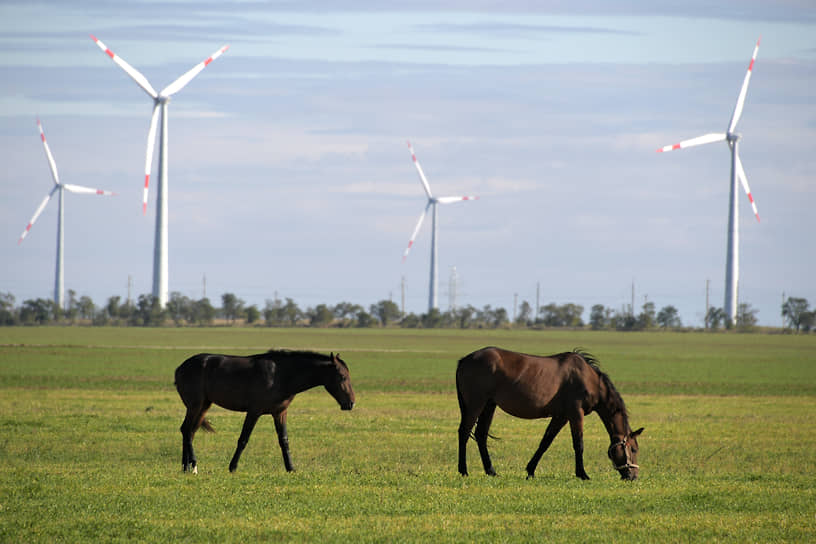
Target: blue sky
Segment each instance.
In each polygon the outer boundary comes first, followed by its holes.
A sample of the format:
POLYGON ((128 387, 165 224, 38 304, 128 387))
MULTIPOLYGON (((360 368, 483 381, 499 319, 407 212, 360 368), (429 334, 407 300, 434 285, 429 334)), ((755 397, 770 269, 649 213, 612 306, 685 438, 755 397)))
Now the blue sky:
POLYGON ((151 292, 155 191, 151 190, 147 217, 141 215, 142 170, 151 106, 149 99, 88 37, 96 35, 160 89, 227 42, 232 47, 173 98, 170 107, 170 290, 200 299, 206 275, 207 296, 215 300, 228 291, 259 307, 275 296, 293 298, 302 307, 351 301, 365 306, 389 297, 400 303, 401 278, 405 277, 407 311, 426 311, 431 224, 427 220, 406 263, 400 257, 426 200, 404 141, 410 138, 435 194, 478 194, 481 200, 439 208, 440 307, 447 310, 450 267, 458 273, 457 304, 513 308, 514 295, 533 304, 540 283, 540 303, 572 303, 620 308, 629 302, 634 281, 638 308, 645 300, 678 308, 684 324, 701 325, 708 279, 711 304, 723 305, 729 157, 725 143, 657 155, 657 147, 726 128, 756 39, 763 37, 740 126, 742 160, 763 221, 757 225, 744 194, 740 200, 740 300, 753 305, 762 324, 779 325, 782 294, 816 300, 813 206, 816 202, 811 144, 816 133, 816 7, 807 2, 694 2, 674 5, 541 2, 328 3, 246 2, 9 2, 0 4, 0 154, 6 167, 0 173, 0 262, 0 290, 24 299, 52 296, 55 254, 56 202, 51 202, 21 246, 16 239, 52 184, 35 123, 40 116, 63 182, 116 190, 114 199, 70 194, 66 198, 66 286, 102 305, 111 295, 127 296, 128 275, 135 295, 151 292))

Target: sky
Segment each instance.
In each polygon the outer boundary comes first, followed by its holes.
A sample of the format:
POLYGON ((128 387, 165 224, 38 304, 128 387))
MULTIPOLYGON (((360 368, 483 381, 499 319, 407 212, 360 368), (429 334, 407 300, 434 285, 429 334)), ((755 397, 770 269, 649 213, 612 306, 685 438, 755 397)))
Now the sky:
POLYGON ((816 307, 815 187, 816 85, 816 5, 808 1, 640 2, 484 1, 392 2, 132 1, 2 1, 0 7, 0 291, 23 300, 54 297, 57 203, 53 198, 22 244, 17 241, 37 206, 53 185, 35 121, 40 118, 62 182, 115 191, 115 197, 67 193, 65 204, 65 286, 103 306, 109 297, 151 293, 158 155, 154 162, 147 214, 142 216, 143 169, 152 101, 89 37, 93 34, 161 89, 227 43, 231 47, 170 100, 169 112, 169 289, 194 299, 208 296, 217 305, 227 291, 262 309, 267 300, 291 298, 302 308, 350 301, 365 307, 388 298, 416 314, 427 312, 431 225, 427 218, 405 263, 401 258, 426 199, 405 141, 410 139, 435 195, 479 195, 479 200, 439 206, 439 306, 505 307, 512 317, 515 304, 580 304, 586 321, 595 303, 619 311, 635 300, 636 312, 647 302, 677 308, 684 326, 702 326, 706 304, 723 305, 730 156, 725 142, 660 154, 655 149, 698 135, 726 130, 757 39, 762 39, 740 123, 740 155, 762 220, 758 224, 741 192, 739 302, 751 304, 761 325, 780 326, 783 297, 803 297, 816 307))

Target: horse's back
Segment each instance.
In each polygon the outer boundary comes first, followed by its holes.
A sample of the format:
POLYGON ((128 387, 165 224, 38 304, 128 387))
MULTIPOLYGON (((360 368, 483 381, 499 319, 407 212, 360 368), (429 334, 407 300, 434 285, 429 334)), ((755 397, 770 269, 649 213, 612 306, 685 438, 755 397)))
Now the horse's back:
POLYGON ((477 402, 489 398, 507 412, 518 417, 528 418, 545 417, 551 413, 552 403, 559 395, 565 386, 570 387, 582 373, 582 367, 586 365, 580 355, 570 352, 545 357, 521 353, 494 347, 486 347, 469 354, 460 360, 457 369, 456 381, 460 399, 467 403, 471 398, 477 402))

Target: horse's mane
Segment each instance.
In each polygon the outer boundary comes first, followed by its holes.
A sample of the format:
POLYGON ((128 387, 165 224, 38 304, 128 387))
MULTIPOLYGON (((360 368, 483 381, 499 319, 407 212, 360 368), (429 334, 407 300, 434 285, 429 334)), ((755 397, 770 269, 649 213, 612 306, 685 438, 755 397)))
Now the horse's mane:
POLYGON ((594 356, 581 348, 575 348, 572 353, 579 355, 597 374, 608 390, 607 406, 612 415, 621 412, 628 421, 628 412, 624 402, 620 394, 607 374, 600 369, 600 361, 594 356))
POLYGON ((272 349, 270 349, 266 352, 255 356, 258 357, 262 357, 266 358, 271 356, 276 358, 297 359, 304 358, 321 360, 322 361, 332 361, 332 356, 312 351, 306 350, 272 349))
MULTIPOLYGON (((322 362, 329 362, 333 361, 332 356, 325 354, 308 350, 271 349, 266 352, 253 357, 293 360, 303 359, 316 360, 322 362)), ((338 358, 342 365, 348 367, 339 357, 338 358)))

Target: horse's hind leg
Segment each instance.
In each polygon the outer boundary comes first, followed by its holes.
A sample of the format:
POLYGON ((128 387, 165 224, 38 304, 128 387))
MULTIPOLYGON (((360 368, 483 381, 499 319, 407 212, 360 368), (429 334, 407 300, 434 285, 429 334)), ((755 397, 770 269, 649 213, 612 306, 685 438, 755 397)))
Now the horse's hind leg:
POLYGON ((479 413, 478 408, 467 407, 461 394, 458 390, 461 417, 458 432, 459 449, 458 452, 458 470, 461 475, 468 476, 467 465, 467 457, 466 453, 468 440, 470 439, 471 431, 476 423, 479 413))
POLYGON ((182 468, 183 472, 191 471, 192 473, 197 474, 197 461, 192 442, 197 429, 201 426, 207 411, 212 404, 208 402, 202 406, 194 408, 188 407, 186 415, 180 429, 182 436, 183 447, 182 450, 182 468))
POLYGON ((496 476, 487 448, 487 441, 489 432, 496 406, 495 402, 489 401, 483 409, 478 419, 474 436, 477 443, 486 475, 496 476))
POLYGON ((550 422, 543 436, 538 448, 527 465, 526 470, 528 474, 527 478, 529 479, 534 477, 536 468, 542 456, 549 447, 554 439, 567 422, 566 418, 560 417, 553 417, 550 422))
POLYGON ((195 470, 196 466, 196 462, 192 446, 192 439, 194 432, 193 430, 197 421, 197 412, 188 408, 185 418, 180 428, 182 436, 182 469, 184 473, 190 470, 195 470))

